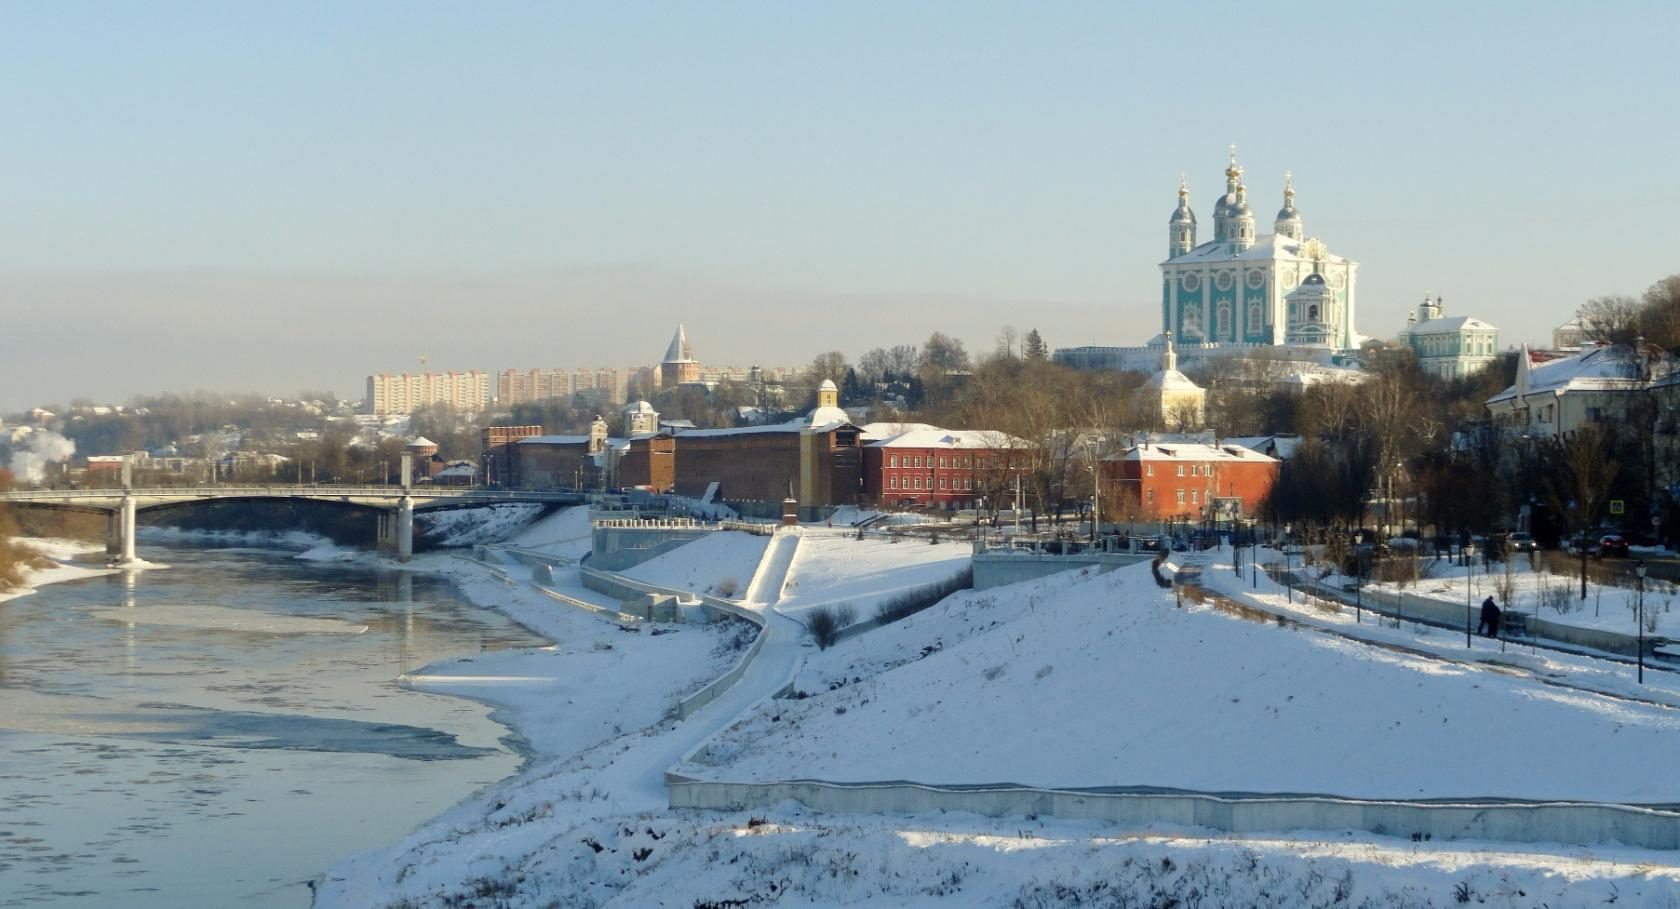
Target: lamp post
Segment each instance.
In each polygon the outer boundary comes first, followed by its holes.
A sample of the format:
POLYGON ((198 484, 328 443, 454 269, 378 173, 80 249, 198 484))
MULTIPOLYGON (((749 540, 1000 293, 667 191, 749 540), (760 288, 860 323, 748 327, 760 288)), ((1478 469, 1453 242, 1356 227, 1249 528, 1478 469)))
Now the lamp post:
POLYGON ((1638 596, 1636 618, 1638 623, 1637 636, 1637 676, 1639 683, 1643 683, 1644 648, 1643 643, 1643 604, 1644 584, 1647 568, 1645 564, 1641 559, 1636 565, 1635 571, 1638 578, 1638 596))
POLYGON ((1355 547, 1354 551, 1355 565, 1356 611, 1356 623, 1362 624, 1362 606, 1363 558, 1362 553, 1363 533, 1360 531, 1355 533, 1354 538, 1355 547))
POLYGON ((1467 559, 1466 588, 1466 644, 1467 648, 1473 648, 1471 624, 1472 618, 1474 613, 1472 580, 1473 576, 1474 562, 1467 559))
POLYGON ((1284 526, 1285 538, 1283 542, 1283 547, 1285 558, 1286 601, 1292 604, 1293 582, 1290 557, 1292 530, 1292 524, 1287 522, 1284 526))

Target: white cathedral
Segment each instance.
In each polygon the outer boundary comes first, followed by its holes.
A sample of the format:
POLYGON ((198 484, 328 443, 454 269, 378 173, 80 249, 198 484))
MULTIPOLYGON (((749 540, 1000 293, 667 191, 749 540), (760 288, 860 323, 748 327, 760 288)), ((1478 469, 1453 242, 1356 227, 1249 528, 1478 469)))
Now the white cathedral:
POLYGON ((1295 206, 1292 176, 1286 172, 1282 203, 1270 234, 1259 235, 1234 146, 1227 166, 1225 193, 1214 203, 1214 237, 1198 244, 1198 219, 1190 206, 1189 187, 1181 176, 1177 207, 1170 217, 1168 258, 1162 263, 1161 332, 1142 347, 1082 347, 1056 350, 1056 360, 1078 368, 1154 370, 1169 339, 1188 362, 1260 348, 1278 348, 1283 359, 1301 362, 1304 371, 1339 370, 1348 365, 1363 339, 1354 325, 1358 263, 1331 253, 1320 239, 1306 237, 1302 216, 1295 206))
POLYGON ((1226 174, 1226 192, 1214 203, 1214 239, 1197 245, 1197 218, 1190 207, 1188 187, 1181 178, 1178 205, 1169 222, 1169 258, 1162 263, 1162 330, 1181 345, 1204 344, 1317 346, 1345 350, 1356 348, 1360 339, 1354 326, 1358 263, 1330 253, 1320 240, 1306 238, 1290 175, 1286 173, 1282 204, 1270 234, 1256 236, 1256 219, 1249 204, 1243 174, 1233 148, 1226 174))

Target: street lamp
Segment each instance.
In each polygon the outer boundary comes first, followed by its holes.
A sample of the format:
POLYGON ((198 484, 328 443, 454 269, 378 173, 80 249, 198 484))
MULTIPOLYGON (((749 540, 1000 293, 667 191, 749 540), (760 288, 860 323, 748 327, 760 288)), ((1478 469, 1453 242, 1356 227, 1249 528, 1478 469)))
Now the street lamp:
POLYGON ((1356 623, 1362 623, 1362 596, 1363 562, 1362 552, 1363 534, 1361 530, 1354 534, 1355 551, 1354 549, 1355 567, 1356 611, 1356 623))
POLYGON ((1637 655, 1638 677, 1639 683, 1643 683, 1644 648, 1643 643, 1643 603, 1644 585, 1647 569, 1645 564, 1641 559, 1636 565, 1635 571, 1638 578, 1638 595, 1636 619, 1638 623, 1637 636, 1637 655))
POLYGON ((1292 523, 1286 522, 1284 526, 1285 538, 1283 542, 1285 561, 1286 600, 1292 604, 1293 580, 1291 569, 1290 555, 1292 532, 1292 523))

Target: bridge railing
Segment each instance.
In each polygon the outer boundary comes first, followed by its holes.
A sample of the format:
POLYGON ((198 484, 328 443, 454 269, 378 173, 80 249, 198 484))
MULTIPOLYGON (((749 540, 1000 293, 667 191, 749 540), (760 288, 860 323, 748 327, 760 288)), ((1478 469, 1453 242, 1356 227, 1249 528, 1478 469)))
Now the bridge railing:
POLYGON ((498 501, 564 500, 581 498, 579 493, 564 491, 505 490, 424 486, 407 489, 394 485, 219 485, 202 487, 162 487, 123 489, 118 487, 79 489, 17 490, 0 493, 0 501, 25 501, 116 498, 126 495, 149 497, 214 498, 248 496, 400 498, 405 495, 428 498, 456 498, 498 501))

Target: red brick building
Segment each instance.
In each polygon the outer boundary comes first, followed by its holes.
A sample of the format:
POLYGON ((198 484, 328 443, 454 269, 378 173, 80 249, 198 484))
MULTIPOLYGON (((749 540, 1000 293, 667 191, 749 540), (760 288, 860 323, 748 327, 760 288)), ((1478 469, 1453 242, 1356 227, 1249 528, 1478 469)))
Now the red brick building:
POLYGON ((875 434, 884 435, 863 448, 864 500, 868 504, 891 507, 902 506, 950 510, 973 507, 980 498, 995 494, 1010 483, 1008 467, 1023 456, 1025 444, 995 431, 947 430, 920 424, 896 433, 892 428, 878 429, 872 424, 875 434))
POLYGON ((1280 461, 1237 444, 1213 445, 1196 443, 1150 442, 1133 446, 1123 454, 1104 459, 1104 517, 1120 520, 1119 510, 1136 509, 1136 516, 1143 519, 1182 518, 1228 520, 1234 517, 1253 517, 1277 479, 1280 461))

